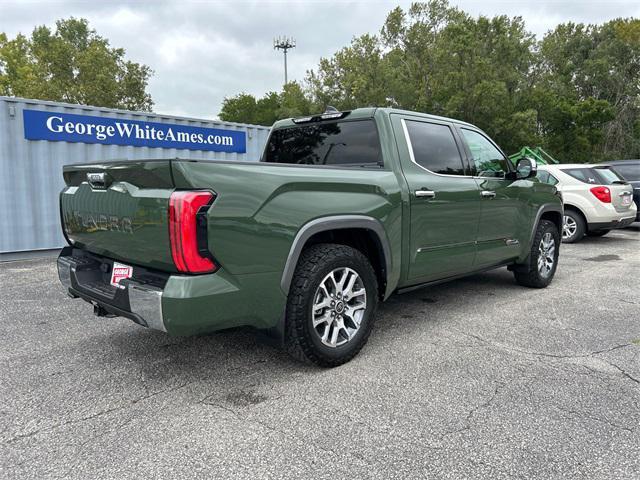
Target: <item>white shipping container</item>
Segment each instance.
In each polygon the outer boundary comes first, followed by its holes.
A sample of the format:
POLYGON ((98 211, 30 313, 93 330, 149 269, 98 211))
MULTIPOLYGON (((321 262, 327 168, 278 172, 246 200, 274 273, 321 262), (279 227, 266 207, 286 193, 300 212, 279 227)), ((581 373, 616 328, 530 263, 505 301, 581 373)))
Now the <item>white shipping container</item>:
MULTIPOLYGON (((259 161, 269 133, 269 127, 163 115, 146 112, 138 112, 0 96, 0 260, 19 257, 21 252, 56 249, 65 245, 60 224, 58 195, 64 184, 62 173, 62 165, 118 160, 173 158, 219 160, 259 161), (162 130, 172 129, 171 139, 181 130, 205 132, 203 137, 192 137, 193 143, 177 143, 191 148, 171 148, 147 145, 169 144, 139 137, 149 133, 153 125, 146 122, 162 124, 162 130), (199 148, 226 148, 226 136, 200 129, 216 129, 228 132, 243 132, 246 143, 246 153, 204 150, 199 148), (119 138, 116 127, 131 126, 127 121, 137 123, 139 132, 132 132, 130 138, 119 138), (87 127, 94 123, 110 123, 115 127, 87 127), (39 117, 40 124, 35 126, 33 117, 39 117), (25 111, 32 111, 25 120, 25 111), (80 123, 68 119, 83 119, 80 123), (52 112, 51 116, 38 112, 52 112), (96 143, 105 141, 119 144, 96 143), (49 139, 31 140, 44 137, 49 139)), ((241 133, 228 133, 240 139, 241 133)))

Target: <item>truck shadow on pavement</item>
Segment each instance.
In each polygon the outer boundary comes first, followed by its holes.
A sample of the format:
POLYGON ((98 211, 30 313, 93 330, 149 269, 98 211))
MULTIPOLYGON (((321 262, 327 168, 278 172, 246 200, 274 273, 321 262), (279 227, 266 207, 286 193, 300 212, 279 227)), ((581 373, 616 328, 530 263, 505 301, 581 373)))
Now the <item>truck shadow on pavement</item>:
MULTIPOLYGON (((255 393, 255 389, 284 382, 293 375, 324 375, 329 371, 300 363, 289 357, 283 350, 268 343, 254 329, 240 328, 192 337, 171 337, 165 334, 132 325, 109 334, 105 339, 112 348, 98 351, 92 343, 93 354, 110 356, 96 361, 122 365, 123 357, 140 374, 136 377, 144 380, 146 388, 160 388, 172 379, 196 383, 200 382, 219 385, 220 389, 234 395, 249 392, 246 400, 263 398, 263 393, 255 393)), ((414 336, 416 329, 427 330, 446 320, 442 320, 442 313, 459 304, 461 296, 470 303, 496 297, 496 290, 506 299, 515 291, 532 291, 516 285, 510 272, 501 270, 474 276, 392 297, 379 306, 376 323, 367 347, 346 368, 357 368, 358 363, 375 361, 371 358, 384 353, 378 346, 414 336)))

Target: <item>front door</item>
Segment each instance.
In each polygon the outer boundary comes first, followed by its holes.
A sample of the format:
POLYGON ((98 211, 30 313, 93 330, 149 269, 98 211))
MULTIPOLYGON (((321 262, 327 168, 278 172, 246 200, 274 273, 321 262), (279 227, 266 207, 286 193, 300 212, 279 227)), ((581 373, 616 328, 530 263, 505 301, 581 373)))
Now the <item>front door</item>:
POLYGON ((468 272, 473 269, 481 204, 479 189, 463 158, 463 148, 457 133, 450 123, 433 121, 419 117, 406 117, 394 116, 394 128, 397 134, 401 164, 409 189, 410 238, 408 242, 409 254, 407 283, 415 284, 437 280, 468 272))
POLYGON ((524 214, 519 201, 521 191, 529 181, 516 181, 505 178, 511 167, 508 159, 496 145, 481 132, 467 127, 462 127, 458 129, 465 144, 465 149, 482 198, 482 211, 478 231, 477 246, 476 267, 480 268, 501 263, 518 257, 521 251, 521 244, 525 239, 518 238, 519 216, 524 214))

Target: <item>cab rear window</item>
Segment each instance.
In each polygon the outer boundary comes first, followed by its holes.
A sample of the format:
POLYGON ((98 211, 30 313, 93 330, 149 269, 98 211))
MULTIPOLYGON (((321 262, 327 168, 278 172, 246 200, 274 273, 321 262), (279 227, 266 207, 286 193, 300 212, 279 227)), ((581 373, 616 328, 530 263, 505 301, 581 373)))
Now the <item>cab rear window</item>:
POLYGON ((590 168, 586 167, 584 168, 572 168, 562 169, 565 173, 584 183, 602 185, 611 185, 617 183, 626 183, 625 179, 615 171, 608 167, 590 168))
POLYGON ((359 120, 355 121, 320 122, 272 131, 262 162, 304 165, 368 166, 382 166, 380 143, 376 126, 373 120, 359 120))

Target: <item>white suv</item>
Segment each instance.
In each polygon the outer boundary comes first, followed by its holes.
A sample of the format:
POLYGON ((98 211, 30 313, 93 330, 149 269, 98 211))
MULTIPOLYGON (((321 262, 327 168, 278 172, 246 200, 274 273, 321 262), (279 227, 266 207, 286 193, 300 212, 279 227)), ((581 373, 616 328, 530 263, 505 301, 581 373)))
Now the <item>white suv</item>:
POLYGON ((539 181, 556 186, 562 195, 564 203, 564 224, 562 238, 563 242, 570 243, 580 241, 585 235, 594 236, 600 236, 604 235, 614 228, 623 228, 634 222, 636 215, 637 209, 633 201, 633 188, 628 182, 608 166, 583 164, 563 164, 559 165, 539 165, 537 176, 539 181))

